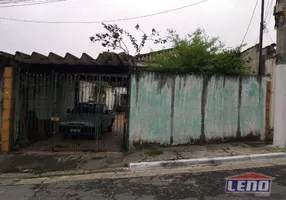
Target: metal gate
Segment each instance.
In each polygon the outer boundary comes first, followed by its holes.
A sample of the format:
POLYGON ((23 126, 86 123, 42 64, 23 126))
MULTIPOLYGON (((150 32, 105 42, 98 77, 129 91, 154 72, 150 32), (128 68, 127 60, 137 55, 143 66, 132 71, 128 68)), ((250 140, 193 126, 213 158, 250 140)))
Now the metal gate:
POLYGON ((14 85, 14 116, 13 139, 14 143, 13 148, 23 148, 52 151, 121 151, 123 144, 125 115, 127 95, 127 76, 119 75, 79 74, 56 73, 58 72, 44 73, 32 73, 18 70, 15 74, 14 85))

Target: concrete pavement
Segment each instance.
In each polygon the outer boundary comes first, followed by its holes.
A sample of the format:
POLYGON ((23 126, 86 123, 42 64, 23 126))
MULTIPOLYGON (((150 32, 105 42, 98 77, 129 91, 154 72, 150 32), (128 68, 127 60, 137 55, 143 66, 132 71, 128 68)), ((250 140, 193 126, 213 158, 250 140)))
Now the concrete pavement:
POLYGON ((0 153, 0 180, 3 175, 16 176, 30 176, 30 177, 42 175, 43 176, 62 175, 92 173, 106 170, 113 171, 117 171, 128 166, 131 163, 143 162, 162 161, 166 161, 184 159, 211 158, 218 157, 236 156, 254 154, 265 154, 270 153, 285 152, 285 149, 278 149, 260 142, 252 142, 247 143, 230 143, 220 144, 198 145, 164 148, 145 148, 135 151, 127 153, 120 152, 110 153, 100 152, 94 153, 90 152, 86 153, 82 152, 35 152, 27 151, 13 152, 8 154, 0 153))
POLYGON ((215 166, 203 166, 191 168, 164 170, 158 170, 148 174, 140 172, 133 172, 129 176, 105 174, 102 178, 89 175, 89 179, 86 175, 79 175, 75 178, 67 177, 50 178, 49 181, 41 180, 33 181, 31 180, 24 182, 19 181, 13 185, 5 185, 0 186, 0 200, 63 200, 67 199, 72 200, 107 200, 112 199, 121 200, 157 200, 180 199, 184 200, 188 199, 217 200, 224 200, 229 199, 233 200, 246 199, 270 199, 272 200, 285 199, 286 195, 286 159, 275 159, 271 160, 267 160, 253 161, 248 161, 240 163, 215 166), (264 174, 275 178, 272 187, 272 192, 270 197, 256 197, 252 194, 227 194, 224 192, 225 184, 225 177, 244 173, 253 172, 264 174))

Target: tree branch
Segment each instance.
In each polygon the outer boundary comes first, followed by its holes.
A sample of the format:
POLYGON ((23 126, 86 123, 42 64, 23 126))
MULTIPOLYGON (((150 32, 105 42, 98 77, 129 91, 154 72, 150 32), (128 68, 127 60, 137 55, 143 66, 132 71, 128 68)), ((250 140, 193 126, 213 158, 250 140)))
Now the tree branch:
POLYGON ((126 36, 131 43, 134 49, 135 49, 135 53, 134 56, 138 55, 141 51, 145 45, 146 41, 152 41, 156 44, 160 43, 162 44, 166 42, 168 40, 160 38, 159 33, 154 29, 150 30, 153 32, 149 35, 148 35, 142 30, 138 24, 134 28, 138 30, 143 34, 140 42, 137 41, 133 35, 119 27, 115 24, 114 25, 108 24, 104 24, 103 22, 102 26, 103 25, 104 29, 106 29, 107 33, 100 34, 96 33, 95 36, 90 37, 91 42, 101 42, 101 45, 104 47, 123 50, 126 54, 130 55, 130 51, 126 42, 124 41, 123 36, 126 36))
POLYGON ((123 40, 122 38, 119 42, 119 43, 122 49, 122 47, 121 43, 123 43, 123 44, 126 49, 125 53, 130 54, 129 50, 127 46, 123 40))

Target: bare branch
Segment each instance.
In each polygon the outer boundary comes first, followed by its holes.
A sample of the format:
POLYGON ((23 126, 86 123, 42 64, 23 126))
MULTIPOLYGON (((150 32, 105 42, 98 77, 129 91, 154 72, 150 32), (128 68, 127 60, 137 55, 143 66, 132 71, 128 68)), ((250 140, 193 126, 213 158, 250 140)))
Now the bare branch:
POLYGON ((122 47, 121 42, 123 44, 126 50, 125 53, 127 53, 129 55, 130 54, 129 50, 127 46, 123 40, 120 40, 119 45, 120 43, 121 49, 122 47))
POLYGON ((140 31, 143 34, 140 41, 137 41, 135 37, 128 32, 114 24, 115 25, 109 24, 104 24, 103 22, 102 26, 103 24, 104 29, 106 29, 107 33, 101 33, 103 34, 96 33, 95 36, 90 37, 90 41, 93 42, 100 42, 103 47, 115 49, 119 49, 123 50, 126 54, 130 55, 130 52, 128 46, 125 39, 129 40, 135 51, 135 56, 139 54, 140 54, 141 50, 145 47, 146 41, 151 41, 155 44, 163 44, 167 42, 167 39, 160 38, 160 32, 158 32, 154 29, 152 29, 150 34, 146 34, 140 27, 138 23, 135 27, 135 29, 140 31))

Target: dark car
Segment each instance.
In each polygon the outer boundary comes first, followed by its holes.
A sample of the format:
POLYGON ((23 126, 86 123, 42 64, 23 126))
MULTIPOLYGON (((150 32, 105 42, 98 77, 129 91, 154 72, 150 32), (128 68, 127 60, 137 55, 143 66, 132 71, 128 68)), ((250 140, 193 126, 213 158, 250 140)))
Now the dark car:
POLYGON ((71 110, 69 110, 67 115, 61 119, 60 123, 59 130, 63 138, 66 138, 70 136, 90 136, 99 137, 103 134, 106 129, 108 132, 112 132, 113 124, 115 120, 115 114, 112 110, 108 110, 106 104, 101 104, 90 102, 86 103, 78 103, 76 107, 71 110))

